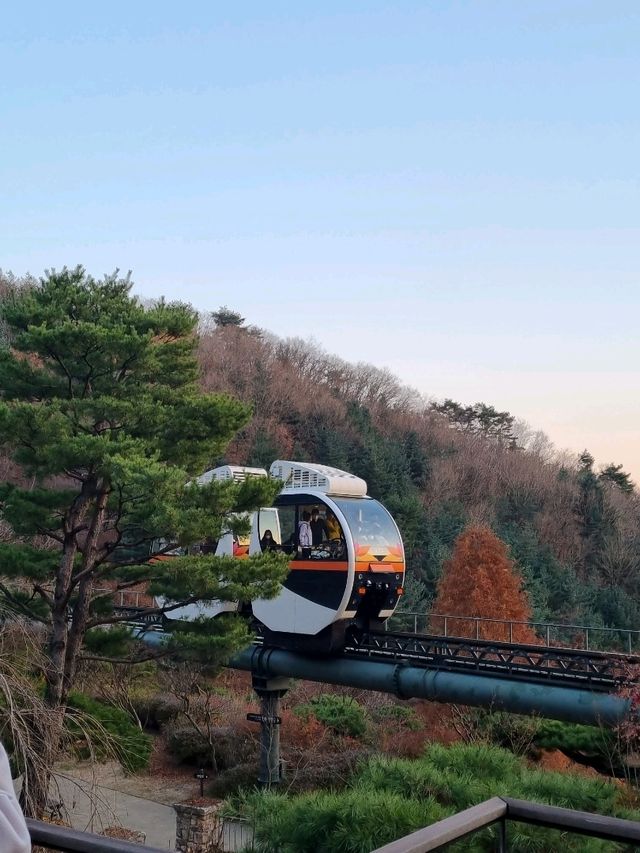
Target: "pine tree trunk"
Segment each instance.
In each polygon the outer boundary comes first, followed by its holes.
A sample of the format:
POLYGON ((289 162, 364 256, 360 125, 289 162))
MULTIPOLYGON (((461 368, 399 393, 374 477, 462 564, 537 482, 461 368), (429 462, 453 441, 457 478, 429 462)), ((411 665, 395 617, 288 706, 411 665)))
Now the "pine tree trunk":
MULTIPOLYGON (((73 571, 78 549, 76 529, 85 520, 90 504, 90 486, 85 484, 77 506, 67 522, 61 558, 56 577, 52 611, 52 624, 49 642, 49 665, 45 674, 45 702, 53 712, 47 718, 34 720, 31 734, 37 751, 26 760, 21 800, 23 809, 28 816, 40 819, 45 814, 53 770, 59 755, 63 739, 67 697, 72 687, 90 604, 91 577, 87 576, 85 585, 81 583, 70 630, 69 625, 69 601, 72 590, 73 571)), ((97 498, 88 533, 82 550, 83 556, 81 569, 90 568, 103 525, 107 495, 100 493, 97 498)))

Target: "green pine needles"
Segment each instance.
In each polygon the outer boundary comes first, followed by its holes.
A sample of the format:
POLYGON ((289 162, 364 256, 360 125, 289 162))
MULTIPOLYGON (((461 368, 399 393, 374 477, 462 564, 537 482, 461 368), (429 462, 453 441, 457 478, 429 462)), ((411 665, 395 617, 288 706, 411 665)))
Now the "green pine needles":
MULTIPOLYGON (((265 479, 198 486, 189 483, 218 460, 232 437, 250 418, 250 407, 228 396, 200 392, 195 354, 198 316, 190 305, 162 302, 146 308, 131 293, 131 281, 115 274, 96 281, 81 268, 49 272, 36 286, 14 291, 0 306, 0 324, 5 330, 5 342, 0 350, 0 446, 9 452, 19 471, 14 481, 0 484, 0 517, 12 528, 11 542, 0 545, 0 603, 45 626, 48 643, 45 700, 54 707, 65 707, 88 632, 124 621, 111 607, 112 596, 142 582, 168 602, 158 610, 215 599, 245 600, 276 595, 287 568, 282 559, 270 554, 243 561, 188 553, 190 544, 219 538, 223 530, 246 527, 241 514, 273 500, 279 485, 265 479), (147 563, 152 541, 164 543, 160 554, 181 547, 186 555, 147 563)), ((218 625, 203 618, 193 630, 193 644, 200 655, 214 662, 246 639, 246 633, 231 618, 218 625)), ((188 647, 188 631, 180 636, 180 647, 188 647)))

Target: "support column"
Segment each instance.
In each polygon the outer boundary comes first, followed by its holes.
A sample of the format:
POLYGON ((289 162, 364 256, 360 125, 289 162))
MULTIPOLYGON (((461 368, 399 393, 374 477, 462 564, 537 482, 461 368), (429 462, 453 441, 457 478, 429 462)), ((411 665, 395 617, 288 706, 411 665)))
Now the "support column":
POLYGON ((258 717, 261 725, 261 735, 259 785, 267 787, 280 783, 282 776, 280 752, 280 713, 281 699, 289 687, 291 681, 287 678, 263 678, 253 674, 252 681, 253 687, 261 701, 261 714, 253 717, 258 717))

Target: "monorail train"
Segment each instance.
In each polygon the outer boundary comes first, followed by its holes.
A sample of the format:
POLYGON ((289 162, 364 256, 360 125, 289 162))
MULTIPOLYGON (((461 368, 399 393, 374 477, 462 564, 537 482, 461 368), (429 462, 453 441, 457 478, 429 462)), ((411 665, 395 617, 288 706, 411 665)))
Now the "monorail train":
MULTIPOLYGON (((283 481, 283 487, 272 506, 254 512, 248 541, 238 541, 230 532, 222 536, 215 549, 215 555, 232 554, 239 558, 258 553, 264 548, 276 549, 288 554, 290 571, 278 596, 271 600, 252 601, 253 617, 260 622, 267 644, 307 651, 336 651, 343 647, 351 632, 381 625, 394 611, 404 590, 405 557, 401 535, 393 518, 379 502, 368 496, 365 481, 347 472, 324 465, 278 460, 271 465, 269 475, 283 481)), ((224 466, 201 475, 197 482, 232 479, 240 481, 253 476, 267 476, 264 469, 224 466)), ((239 604, 222 603, 207 607, 207 612, 239 609, 239 604)), ((190 613, 175 613, 178 618, 189 618, 190 613)))

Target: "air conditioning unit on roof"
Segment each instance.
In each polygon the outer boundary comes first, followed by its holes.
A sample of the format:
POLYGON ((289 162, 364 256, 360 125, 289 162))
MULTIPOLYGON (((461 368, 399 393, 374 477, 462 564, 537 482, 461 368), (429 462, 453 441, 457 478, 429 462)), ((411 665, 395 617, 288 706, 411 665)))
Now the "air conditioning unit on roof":
POLYGON ((303 463, 294 461, 276 460, 270 467, 270 475, 283 481, 284 485, 283 491, 294 490, 317 490, 330 495, 340 496, 363 497, 367 495, 367 485, 365 481, 352 474, 333 467, 312 463, 303 463))
POLYGON ((242 466, 234 466, 229 465, 211 469, 200 476, 195 480, 198 484, 203 485, 214 481, 227 481, 232 480, 236 482, 242 482, 253 477, 266 477, 267 473, 265 469, 242 466))

